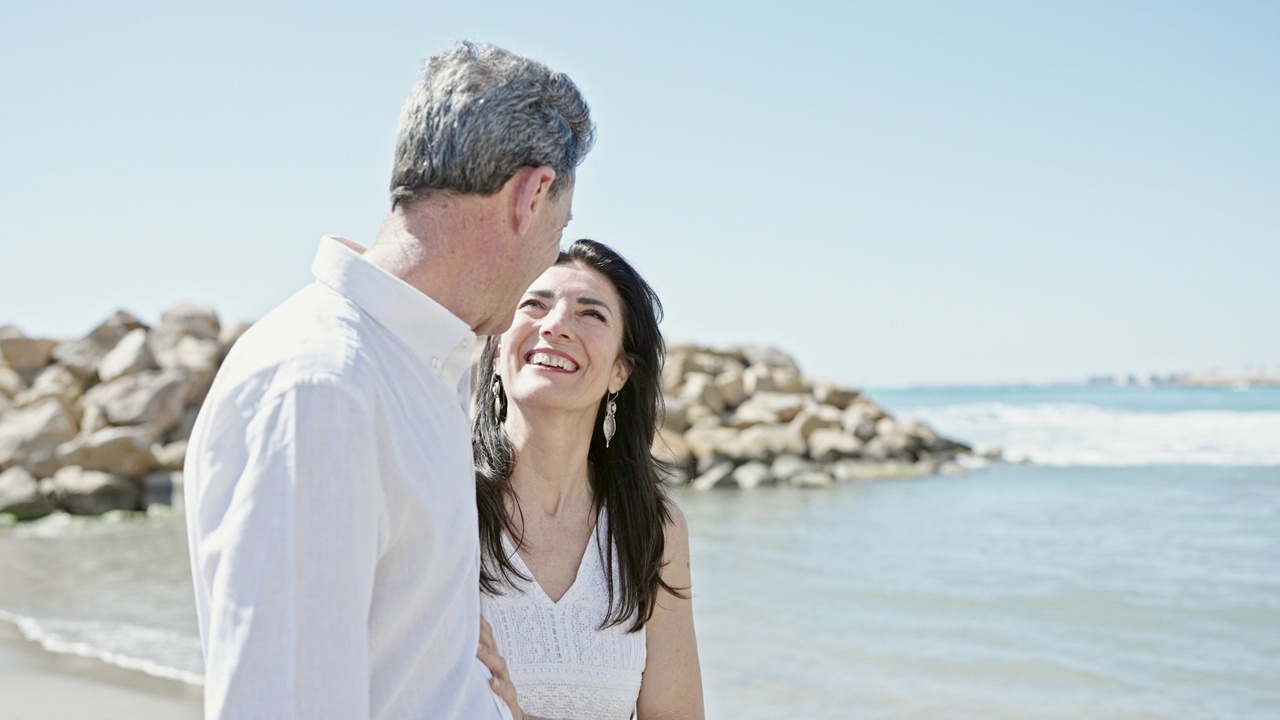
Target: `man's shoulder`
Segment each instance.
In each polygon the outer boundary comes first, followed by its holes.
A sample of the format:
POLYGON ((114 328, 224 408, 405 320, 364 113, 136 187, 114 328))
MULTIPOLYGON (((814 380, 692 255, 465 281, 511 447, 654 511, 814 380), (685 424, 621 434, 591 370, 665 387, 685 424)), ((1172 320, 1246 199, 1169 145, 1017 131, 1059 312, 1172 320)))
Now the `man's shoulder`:
POLYGON ((357 393, 367 383, 374 361, 370 335, 376 326, 353 302, 331 289, 317 283, 303 288, 255 323, 233 346, 221 366, 211 396, 218 395, 226 399, 262 401, 298 386, 331 384, 357 393))

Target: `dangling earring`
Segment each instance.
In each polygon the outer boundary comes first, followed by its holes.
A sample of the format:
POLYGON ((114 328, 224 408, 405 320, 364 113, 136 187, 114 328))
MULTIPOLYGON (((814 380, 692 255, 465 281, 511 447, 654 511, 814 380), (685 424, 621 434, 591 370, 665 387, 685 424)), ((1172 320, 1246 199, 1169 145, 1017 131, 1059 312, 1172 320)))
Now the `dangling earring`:
POLYGON ((502 386, 500 377, 495 374, 491 388, 494 396, 494 414, 500 423, 502 419, 503 409, 503 404, 502 386))
POLYGON ((617 393, 615 392, 612 398, 608 400, 606 414, 602 426, 607 448, 616 430, 616 422, 615 418, 617 393))

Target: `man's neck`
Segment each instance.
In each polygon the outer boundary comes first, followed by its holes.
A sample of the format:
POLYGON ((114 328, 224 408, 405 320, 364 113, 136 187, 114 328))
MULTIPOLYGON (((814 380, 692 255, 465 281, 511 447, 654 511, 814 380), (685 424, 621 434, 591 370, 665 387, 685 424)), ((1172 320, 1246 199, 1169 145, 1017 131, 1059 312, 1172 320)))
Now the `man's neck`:
POLYGON ((435 300, 475 330, 484 321, 493 299, 481 289, 491 287, 492 283, 485 280, 492 270, 492 258, 501 230, 488 198, 467 196, 433 203, 418 203, 410 210, 396 209, 387 218, 364 258, 435 300))

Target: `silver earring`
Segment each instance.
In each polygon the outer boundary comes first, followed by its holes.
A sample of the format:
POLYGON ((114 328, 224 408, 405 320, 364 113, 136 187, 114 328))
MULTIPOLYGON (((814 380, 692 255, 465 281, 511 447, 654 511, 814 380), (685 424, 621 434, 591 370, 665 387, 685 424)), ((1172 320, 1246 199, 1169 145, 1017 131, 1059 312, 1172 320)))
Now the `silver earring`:
POLYGON ((494 396, 494 412, 497 419, 501 422, 503 409, 502 386, 500 378, 495 374, 491 388, 494 396))
POLYGON ((618 393, 614 392, 612 398, 608 400, 606 415, 603 421, 602 428, 606 443, 606 448, 608 448, 610 442, 616 431, 616 424, 615 415, 617 407, 615 401, 618 393))

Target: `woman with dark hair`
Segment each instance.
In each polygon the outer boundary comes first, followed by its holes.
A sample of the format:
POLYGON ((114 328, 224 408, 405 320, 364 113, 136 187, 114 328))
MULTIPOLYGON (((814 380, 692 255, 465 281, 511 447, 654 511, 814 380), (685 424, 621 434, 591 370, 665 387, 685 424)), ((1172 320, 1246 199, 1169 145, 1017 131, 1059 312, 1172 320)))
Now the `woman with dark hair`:
POLYGON ((665 347, 658 326, 662 306, 653 290, 621 256, 601 243, 579 239, 523 295, 510 328, 487 345, 479 366, 473 431, 482 558, 482 612, 493 628, 479 654, 494 671, 493 686, 519 716, 569 720, 647 718, 680 719, 705 717, 691 603, 688 535, 684 517, 663 491, 662 468, 650 453, 661 410, 660 376, 665 347))

